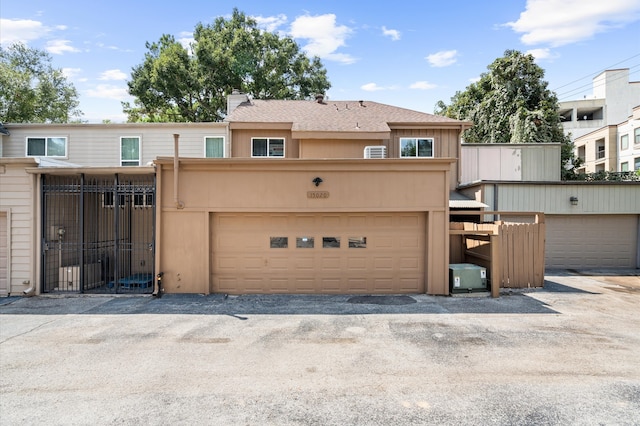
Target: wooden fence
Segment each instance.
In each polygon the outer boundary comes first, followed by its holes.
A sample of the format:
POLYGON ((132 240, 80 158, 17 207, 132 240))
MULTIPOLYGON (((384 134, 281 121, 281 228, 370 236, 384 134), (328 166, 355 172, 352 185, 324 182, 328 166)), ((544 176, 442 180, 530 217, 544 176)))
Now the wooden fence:
MULTIPOLYGON (((543 213, 508 212, 483 212, 483 215, 493 215, 497 217, 508 217, 509 220, 498 220, 488 223, 450 222, 450 263, 471 263, 486 267, 493 297, 498 297, 500 288, 521 288, 542 287, 544 282, 544 268, 545 226, 543 213)), ((456 211, 455 215, 468 215, 478 217, 478 213, 456 211)))

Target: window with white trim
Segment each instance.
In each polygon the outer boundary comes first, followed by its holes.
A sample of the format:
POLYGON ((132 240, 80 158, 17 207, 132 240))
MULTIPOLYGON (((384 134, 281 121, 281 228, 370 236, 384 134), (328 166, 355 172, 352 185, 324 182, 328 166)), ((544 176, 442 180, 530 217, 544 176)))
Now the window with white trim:
POLYGON ((629 170, 629 163, 627 162, 623 162, 625 163, 621 163, 620 167, 620 171, 623 172, 628 172, 629 170))
POLYGON ((626 134, 620 136, 620 150, 627 150, 629 147, 629 136, 626 134))
POLYGON ((400 157, 405 158, 419 157, 424 158, 434 158, 434 138, 400 138, 400 157))
POLYGON ((26 156, 52 157, 67 157, 67 137, 27 137, 26 142, 26 156))
POLYGON ((634 145, 636 145, 640 144, 640 127, 634 129, 634 145))
POLYGON ((121 166, 139 166, 141 161, 140 154, 140 137, 136 136, 128 136, 126 137, 120 137, 121 155, 121 166))
POLYGON ((220 136, 215 137, 205 137, 205 158, 224 158, 224 137, 220 136))
POLYGON ((284 158, 284 146, 285 140, 282 138, 252 138, 251 143, 251 157, 275 157, 284 158))

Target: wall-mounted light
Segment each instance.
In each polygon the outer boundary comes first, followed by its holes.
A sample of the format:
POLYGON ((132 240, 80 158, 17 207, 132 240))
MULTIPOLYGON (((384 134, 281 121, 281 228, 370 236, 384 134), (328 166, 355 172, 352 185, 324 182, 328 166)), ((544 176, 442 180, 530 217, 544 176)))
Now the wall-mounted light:
POLYGON ((578 202, 579 200, 577 196, 572 196, 571 195, 570 200, 571 205, 578 205, 578 202))
POLYGON ((320 185, 320 183, 324 182, 323 181, 322 178, 318 177, 317 177, 312 180, 312 181, 315 185, 316 187, 320 185))

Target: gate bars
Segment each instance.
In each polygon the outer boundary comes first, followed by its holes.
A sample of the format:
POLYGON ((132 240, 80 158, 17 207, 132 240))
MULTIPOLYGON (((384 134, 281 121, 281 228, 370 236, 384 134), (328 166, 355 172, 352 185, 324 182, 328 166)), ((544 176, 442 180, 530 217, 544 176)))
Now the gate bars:
POLYGON ((82 174, 78 175, 42 175, 42 273, 41 280, 43 293, 149 293, 153 292, 155 248, 155 174, 131 175, 121 174, 92 176, 82 174))

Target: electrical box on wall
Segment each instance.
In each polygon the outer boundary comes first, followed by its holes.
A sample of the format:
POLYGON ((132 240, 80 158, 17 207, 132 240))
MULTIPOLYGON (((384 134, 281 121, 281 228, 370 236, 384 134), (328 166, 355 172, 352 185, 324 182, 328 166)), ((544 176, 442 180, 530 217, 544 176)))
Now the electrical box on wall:
POLYGON ((465 263, 466 264, 449 264, 449 285, 451 294, 460 293, 469 293, 474 292, 487 291, 487 281, 486 268, 477 265, 465 263))
POLYGON ((47 239, 48 237, 48 241, 56 241, 64 238, 66 231, 63 225, 50 225, 49 227, 48 234, 47 239))

